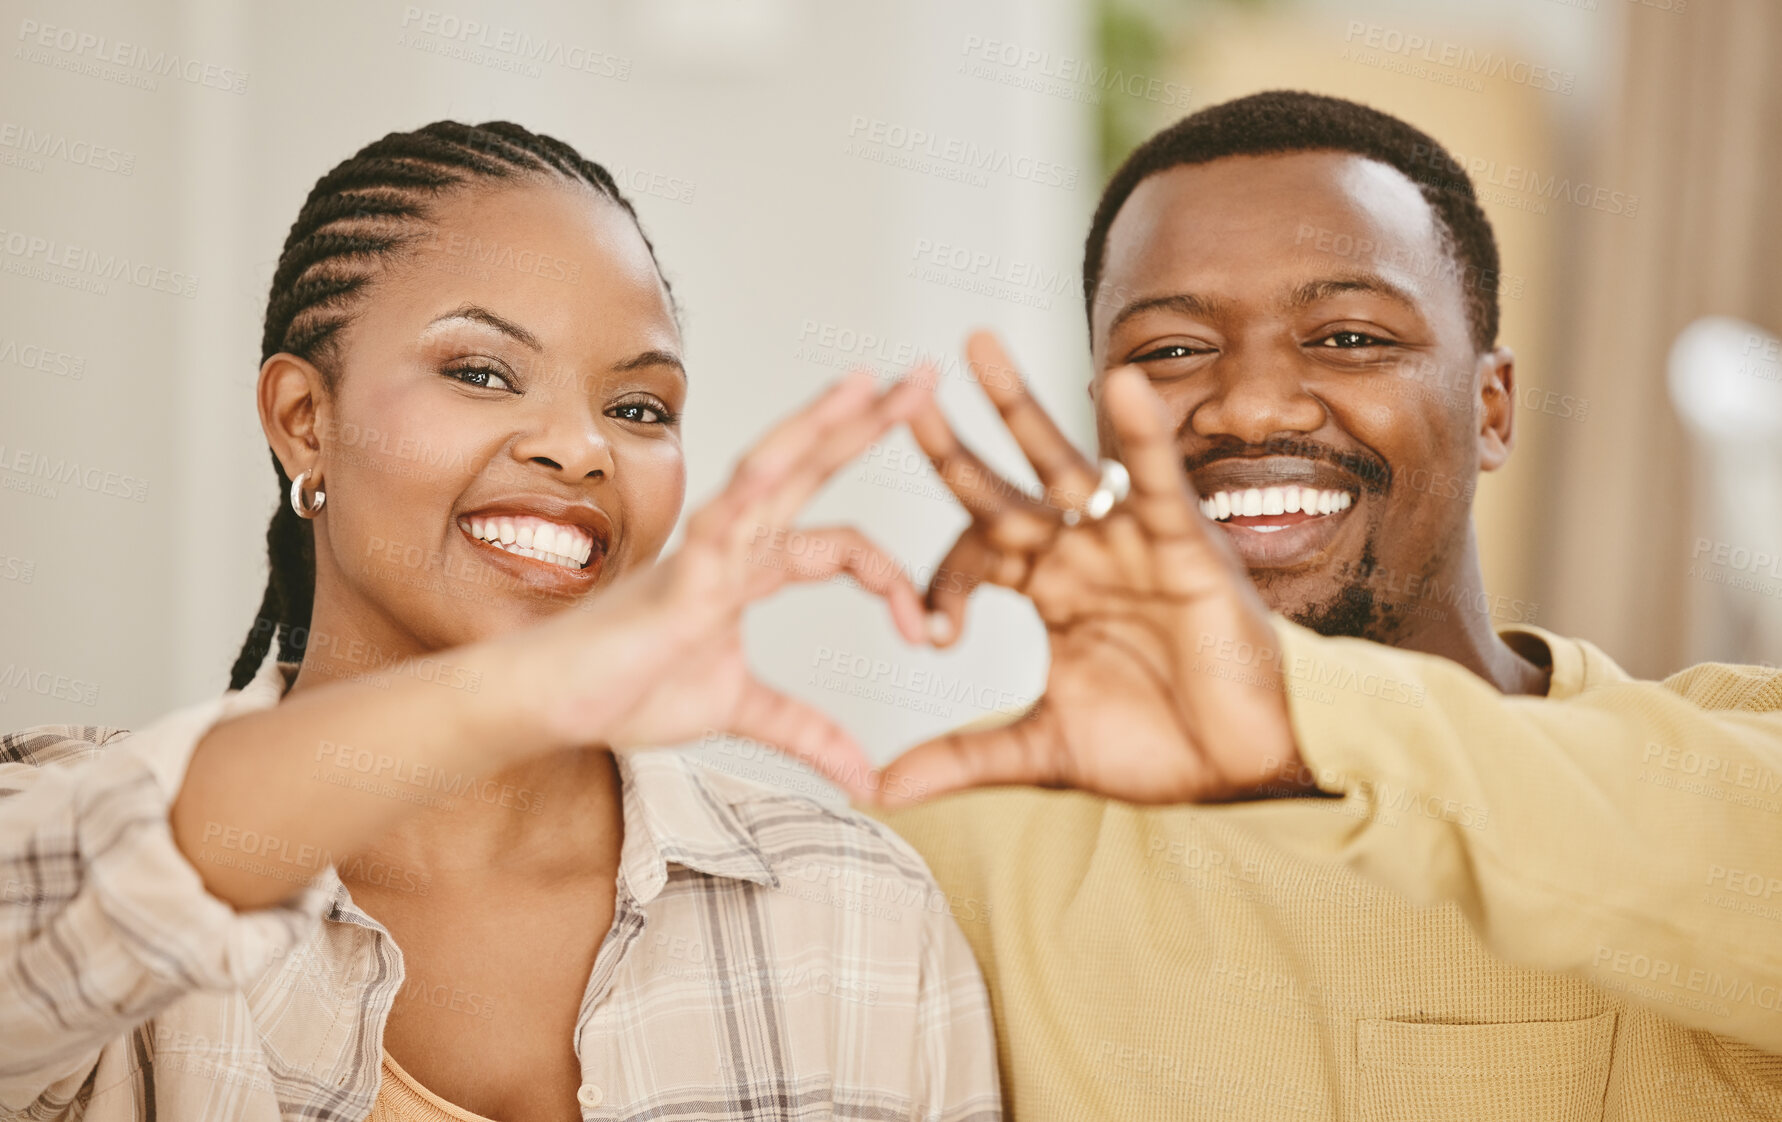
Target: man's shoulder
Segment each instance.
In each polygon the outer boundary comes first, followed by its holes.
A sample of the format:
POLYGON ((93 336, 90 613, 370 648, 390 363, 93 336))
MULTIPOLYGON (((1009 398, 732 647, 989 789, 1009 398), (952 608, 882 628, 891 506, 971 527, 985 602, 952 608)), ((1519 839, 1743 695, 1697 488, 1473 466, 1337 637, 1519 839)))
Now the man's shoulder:
POLYGON ((1764 713, 1782 710, 1782 669, 1768 666, 1716 663, 1703 663, 1680 671, 1666 679, 1663 684, 1702 708, 1764 713))

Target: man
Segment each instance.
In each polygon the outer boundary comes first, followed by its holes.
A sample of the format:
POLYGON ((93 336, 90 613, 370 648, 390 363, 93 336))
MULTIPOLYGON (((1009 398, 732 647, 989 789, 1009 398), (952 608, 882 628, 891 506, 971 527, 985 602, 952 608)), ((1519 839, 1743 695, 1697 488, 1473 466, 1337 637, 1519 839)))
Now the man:
POLYGON ((1130 500, 1063 439, 988 337, 972 340, 972 367, 1048 490, 1035 500, 1001 482, 957 442, 938 410, 917 417, 914 433, 974 517, 929 593, 956 635, 971 587, 987 579, 1027 594, 1049 630, 1052 662, 1045 694, 1021 720, 921 744, 887 770, 886 793, 1001 785, 883 814, 931 863, 980 959, 996 1006, 1007 1103, 1018 1118, 1782 1118, 1782 692, 1782 677, 1748 668, 1700 666, 1660 684, 1632 681, 1595 647, 1529 626, 1493 630, 1470 522, 1475 475, 1503 464, 1513 442, 1514 360, 1497 342, 1496 246, 1469 184, 1435 141, 1396 119, 1336 98, 1269 92, 1200 111, 1140 147, 1110 181, 1088 238, 1085 271, 1101 448, 1131 470, 1130 500))

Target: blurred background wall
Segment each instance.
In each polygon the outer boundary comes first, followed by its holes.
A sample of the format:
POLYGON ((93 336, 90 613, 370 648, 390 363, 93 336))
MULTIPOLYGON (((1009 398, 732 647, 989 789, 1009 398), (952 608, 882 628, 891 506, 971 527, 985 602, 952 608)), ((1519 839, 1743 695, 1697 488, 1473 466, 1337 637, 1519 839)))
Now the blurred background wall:
MULTIPOLYGON (((963 332, 981 324, 1003 330, 1044 402, 1088 443, 1087 355, 1078 284, 1082 236, 1106 171, 1150 131, 1197 107, 1264 87, 1300 87, 1364 100, 1430 131, 1473 168, 1505 254, 1504 340, 1519 353, 1520 445, 1510 468, 1483 483, 1478 506, 1487 576, 1500 622, 1529 621, 1596 640, 1637 674, 1661 675, 1690 659, 1763 659, 1761 632, 1691 626, 1706 599, 1739 616, 1775 616, 1782 575, 1732 563, 1782 511, 1751 511, 1751 525, 1697 525, 1701 474, 1664 392, 1669 343, 1697 315, 1722 312, 1772 332, 1782 327, 1781 232, 1769 196, 1782 150, 1782 93, 1771 73, 1782 24, 1768 0, 919 0, 888 5, 810 0, 548 0, 230 4, 217 0, 6 1, 0 92, 0 728, 52 721, 130 726, 222 689, 265 582, 263 527, 278 498, 252 398, 266 288, 285 232, 314 179, 369 139, 438 118, 511 119, 564 138, 613 170, 639 210, 683 306, 693 385, 686 426, 692 500, 708 493, 759 430, 850 364, 896 370, 921 353, 942 361, 944 402, 1000 467, 1019 463, 957 358, 963 332), (1010 171, 978 171, 908 147, 915 133, 1007 152, 1010 171), (120 42, 181 60, 171 73, 109 60, 120 42), (531 61, 502 45, 501 32, 559 44, 558 61, 531 61), (66 261, 129 259, 128 275, 104 281, 66 261)), ((905 651, 872 601, 833 585, 787 594, 750 616, 749 646, 766 678, 829 707, 879 754, 1030 696, 1044 679, 1043 634, 1024 604, 994 591, 976 605, 967 642, 945 656, 905 651)), ((922 576, 964 522, 898 436, 824 493, 811 520, 857 519, 922 576)))

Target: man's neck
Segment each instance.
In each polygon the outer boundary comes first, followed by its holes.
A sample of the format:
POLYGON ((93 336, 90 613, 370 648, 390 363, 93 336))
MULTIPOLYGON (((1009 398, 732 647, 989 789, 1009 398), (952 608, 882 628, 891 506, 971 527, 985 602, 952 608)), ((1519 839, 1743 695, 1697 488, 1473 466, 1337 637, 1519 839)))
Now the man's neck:
POLYGON ((1435 620, 1413 613, 1391 643, 1396 647, 1442 656, 1463 666, 1506 694, 1546 696, 1552 667, 1540 665, 1523 656, 1497 635, 1489 608, 1490 600, 1484 591, 1475 544, 1470 533, 1463 547, 1454 553, 1459 560, 1436 580, 1435 587, 1452 591, 1435 620))

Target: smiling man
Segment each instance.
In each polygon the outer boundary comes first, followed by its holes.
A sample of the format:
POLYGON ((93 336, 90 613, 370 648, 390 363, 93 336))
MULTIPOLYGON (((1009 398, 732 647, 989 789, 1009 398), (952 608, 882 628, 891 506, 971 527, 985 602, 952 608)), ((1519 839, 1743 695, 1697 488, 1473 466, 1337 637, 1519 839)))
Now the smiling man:
POLYGON ((1009 487, 960 444, 937 409, 911 422, 917 438, 973 517, 928 594, 956 634, 974 585, 988 580, 1028 595, 1049 632, 1047 691, 1024 716, 921 744, 886 771, 885 791, 954 794, 885 816, 928 860, 978 955, 996 1006, 1006 1099, 1016 1118, 1768 1119, 1782 1116, 1782 816, 1754 791, 1782 791, 1782 676, 1753 668, 1699 666, 1661 683, 1633 681, 1596 647, 1530 626, 1493 628, 1469 511, 1475 478, 1505 462, 1513 442, 1514 360, 1497 342, 1497 248, 1471 187, 1436 141, 1393 117, 1338 99, 1277 91, 1199 111, 1138 148, 1108 184, 1087 240, 1085 271, 1101 450, 1129 466, 1133 496, 1112 508, 1082 498, 1111 480, 1062 439, 992 338, 973 338, 971 367, 1048 490, 1041 500, 1009 487))

